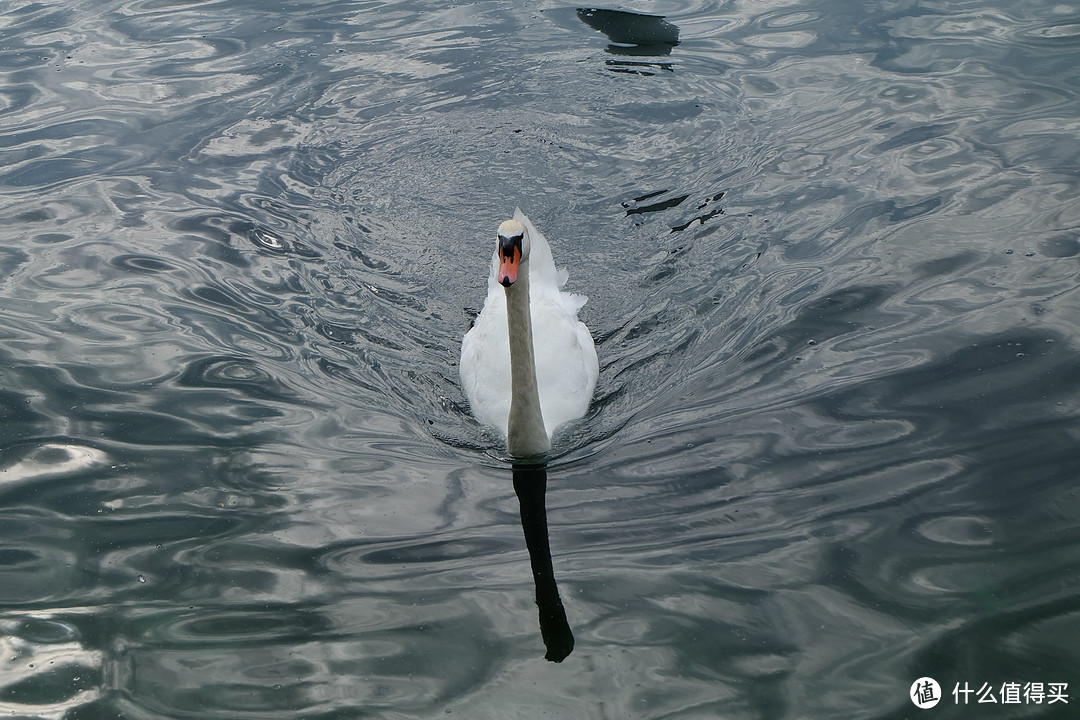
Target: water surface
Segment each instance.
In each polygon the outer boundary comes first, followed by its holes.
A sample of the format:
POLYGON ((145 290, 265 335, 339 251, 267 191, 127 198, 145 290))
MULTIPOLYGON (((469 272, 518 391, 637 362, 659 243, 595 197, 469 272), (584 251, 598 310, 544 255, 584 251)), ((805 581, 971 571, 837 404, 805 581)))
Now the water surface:
POLYGON ((623 9, 664 16, 663 22, 590 8, 520 3, 99 1, 8 3, 0 18, 0 712, 26 718, 904 718, 919 712, 907 695, 916 677, 936 677, 945 695, 934 717, 1066 718, 1077 701, 963 706, 951 693, 956 684, 1080 683, 1080 496, 1080 362, 1075 328, 1080 314, 1080 13, 1065 3, 654 2, 623 9), (559 435, 543 493, 513 473, 499 439, 472 419, 456 376, 460 339, 481 304, 495 227, 519 204, 551 241, 597 342, 602 374, 589 416, 559 435))

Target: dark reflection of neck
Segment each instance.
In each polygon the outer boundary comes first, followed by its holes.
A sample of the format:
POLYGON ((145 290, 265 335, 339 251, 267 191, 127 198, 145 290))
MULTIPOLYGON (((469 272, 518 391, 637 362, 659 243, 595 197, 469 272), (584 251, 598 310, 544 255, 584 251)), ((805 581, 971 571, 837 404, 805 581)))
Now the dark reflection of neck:
POLYGON ((547 650, 545 659, 559 663, 573 651, 574 640, 558 590, 554 576, 548 536, 545 499, 547 478, 546 465, 515 465, 513 471, 513 485, 519 501, 521 520, 535 583, 535 591, 542 637, 547 650))

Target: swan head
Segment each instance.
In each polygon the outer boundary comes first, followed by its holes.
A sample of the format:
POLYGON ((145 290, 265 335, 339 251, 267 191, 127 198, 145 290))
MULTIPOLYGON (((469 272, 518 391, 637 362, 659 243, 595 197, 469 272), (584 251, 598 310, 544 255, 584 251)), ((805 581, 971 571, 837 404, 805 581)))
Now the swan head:
POLYGON ((529 256, 529 240, 527 231, 523 224, 516 220, 506 220, 500 224, 497 236, 497 250, 499 258, 499 269, 497 275, 498 282, 508 289, 517 279, 520 267, 529 256))

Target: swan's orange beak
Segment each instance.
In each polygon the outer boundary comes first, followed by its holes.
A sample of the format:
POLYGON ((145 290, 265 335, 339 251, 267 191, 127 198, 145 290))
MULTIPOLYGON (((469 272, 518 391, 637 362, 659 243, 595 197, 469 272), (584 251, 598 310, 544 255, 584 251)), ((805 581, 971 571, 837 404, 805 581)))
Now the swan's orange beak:
POLYGON ((499 252, 500 262, 499 270, 497 276, 498 282, 505 287, 512 285, 517 279, 518 271, 520 266, 521 254, 520 245, 516 244, 508 246, 500 244, 499 252))

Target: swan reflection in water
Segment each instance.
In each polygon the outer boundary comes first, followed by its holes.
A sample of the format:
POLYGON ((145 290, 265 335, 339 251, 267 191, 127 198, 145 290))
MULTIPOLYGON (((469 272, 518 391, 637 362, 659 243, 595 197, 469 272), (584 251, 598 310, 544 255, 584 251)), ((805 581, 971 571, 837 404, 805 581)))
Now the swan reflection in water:
POLYGON ((545 660, 561 663, 574 649, 574 639, 555 580, 549 544, 545 498, 546 494, 547 470, 545 465, 515 464, 513 468, 513 485, 519 501, 521 522, 529 555, 535 586, 536 604, 538 608, 541 634, 546 649, 545 660))

